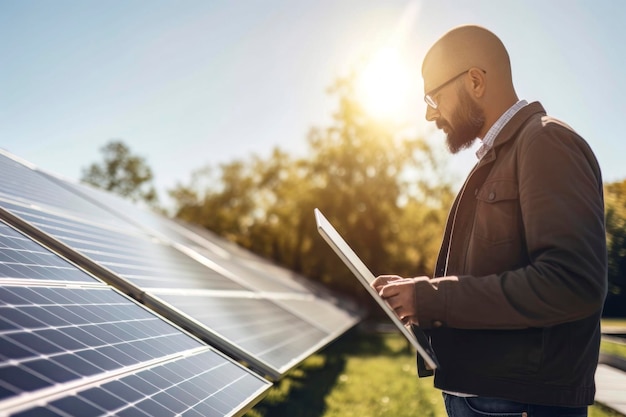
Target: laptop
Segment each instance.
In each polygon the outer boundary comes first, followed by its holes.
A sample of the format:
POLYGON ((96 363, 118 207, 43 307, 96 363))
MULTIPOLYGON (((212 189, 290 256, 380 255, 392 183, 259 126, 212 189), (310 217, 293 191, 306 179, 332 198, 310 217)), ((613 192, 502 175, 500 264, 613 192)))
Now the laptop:
POLYGON ((331 247, 369 293, 385 312, 400 331, 417 351, 429 368, 435 370, 439 365, 431 345, 426 336, 417 326, 408 324, 403 324, 386 302, 380 297, 375 289, 369 285, 376 278, 372 273, 360 259, 321 212, 319 209, 315 208, 314 211, 318 231, 324 239, 331 247))

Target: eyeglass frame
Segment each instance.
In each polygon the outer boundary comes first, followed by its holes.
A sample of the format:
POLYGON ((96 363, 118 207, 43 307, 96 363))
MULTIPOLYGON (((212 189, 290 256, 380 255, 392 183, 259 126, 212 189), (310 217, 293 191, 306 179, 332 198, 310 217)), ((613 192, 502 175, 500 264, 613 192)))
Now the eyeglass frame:
MULTIPOLYGON (((438 107, 438 103, 434 101, 433 95, 452 82, 461 76, 469 72, 473 68, 470 68, 460 73, 446 81, 442 84, 435 88, 430 90, 427 94, 424 95, 424 100, 428 106, 436 110, 438 107)), ((481 69, 485 75, 486 71, 481 69)))

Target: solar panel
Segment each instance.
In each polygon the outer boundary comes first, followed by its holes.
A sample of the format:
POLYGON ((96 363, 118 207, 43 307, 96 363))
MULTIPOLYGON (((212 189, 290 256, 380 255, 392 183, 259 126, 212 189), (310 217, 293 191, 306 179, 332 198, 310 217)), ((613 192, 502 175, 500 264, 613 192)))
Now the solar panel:
POLYGON ((233 415, 245 411, 266 392, 270 384, 144 307, 98 280, 6 224, 0 221, 0 377, 0 414, 25 416, 68 415, 76 416, 135 415, 140 411, 149 415, 205 415, 210 410, 212 414, 233 415), (16 252, 23 267, 19 274, 4 265, 14 265, 16 252))
POLYGON ((7 324, 0 336, 0 357, 3 365, 0 369, 0 380, 6 395, 15 395, 94 375, 161 358, 201 346, 199 342, 184 334, 146 310, 107 287, 90 288, 78 287, 43 287, 3 286, 0 290, 0 315, 7 324))
POLYGON ((272 300, 260 298, 244 297, 234 294, 230 296, 192 293, 179 293, 157 290, 147 296, 146 303, 159 311, 162 304, 174 306, 191 321, 196 323, 202 328, 207 328, 218 337, 213 338, 217 347, 246 359, 252 368, 275 380, 302 360, 303 352, 308 356, 318 350, 320 343, 324 345, 335 339, 340 334, 333 334, 309 319, 297 315, 279 306, 272 300))
MULTIPOLYGON (((320 291, 318 287, 294 273, 279 267, 266 260, 251 256, 247 254, 243 255, 239 254, 242 249, 235 250, 226 242, 215 239, 220 245, 207 240, 196 242, 188 241, 184 244, 219 265, 239 276, 246 277, 246 283, 256 291, 287 293, 309 294, 313 291, 320 291)), ((184 236, 179 239, 184 240, 184 236)))
POLYGON ((193 250, 220 267, 243 280, 247 288, 264 293, 266 297, 277 300, 285 300, 285 294, 294 294, 292 302, 279 304, 290 305, 295 310, 301 308, 306 311, 306 317, 315 317, 326 323, 330 331, 335 330, 338 323, 353 322, 355 312, 358 308, 345 299, 339 300, 326 288, 251 252, 247 251, 227 240, 218 236, 203 228, 180 221, 168 219, 151 212, 140 209, 135 205, 119 197, 85 185, 72 183, 48 174, 51 179, 96 201, 106 202, 107 206, 119 213, 123 213, 130 220, 152 230, 156 230, 168 239, 193 250), (316 295, 310 302, 312 309, 301 303, 302 295, 316 295), (338 307, 340 301, 344 306, 338 307), (328 320, 323 318, 328 315, 328 320))
POLYGON ((271 378, 278 379, 289 369, 337 337, 360 319, 348 302, 340 306, 328 292, 298 276, 228 244, 220 252, 220 241, 202 236, 173 222, 137 208, 112 196, 21 165, 5 156, 0 178, 0 190, 7 183, 27 183, 33 185, 22 189, 7 187, 10 192, 0 194, 0 215, 9 218, 63 255, 102 279, 154 308, 157 312, 238 360, 251 365, 257 371, 271 378), (77 198, 82 201, 68 208, 63 198, 47 199, 51 190, 72 202, 77 198), (307 302, 300 305, 315 305, 304 314, 298 310, 298 300, 318 299, 317 303, 307 302), (277 327, 273 333, 262 333, 272 323, 277 327), (230 327, 226 329, 220 319, 227 316, 230 327), (277 343, 272 337, 282 337, 277 343))
POLYGON ((94 278, 77 269, 72 265, 52 253, 4 223, 0 223, 0 275, 5 281, 9 279, 18 280, 49 280, 75 282, 97 282, 94 278))
POLYGON ((87 219, 93 219, 102 224, 116 224, 123 227, 130 228, 131 224, 126 223, 105 209, 92 204, 74 193, 51 182, 48 178, 33 171, 32 167, 27 166, 25 161, 18 161, 8 154, 0 150, 0 177, 2 185, 0 189, 0 197, 28 204, 33 204, 51 210, 60 209, 71 216, 75 215, 87 219))
POLYGON ((40 405, 33 406, 12 415, 16 417, 39 417, 49 415, 85 417, 86 416, 207 416, 228 416, 238 409, 232 406, 244 404, 249 408, 258 398, 258 391, 264 387, 259 383, 260 379, 242 368, 231 364, 217 353, 211 350, 205 351, 162 364, 157 364, 116 379, 97 382, 84 389, 79 389, 76 393, 58 399, 40 401, 40 405))
POLYGON ((89 257, 101 265, 125 278, 129 282, 140 288, 159 288, 173 285, 178 288, 192 288, 222 290, 246 290, 243 286, 198 262, 166 243, 142 233, 85 222, 79 219, 71 219, 40 210, 12 203, 0 201, 0 205, 70 247, 89 257))
POLYGON ((128 201, 90 186, 68 182, 49 174, 45 174, 53 181, 78 193, 84 195, 96 204, 103 204, 128 220, 145 229, 156 231, 167 239, 192 249, 218 265, 232 272, 237 276, 243 277, 247 286, 258 291, 285 292, 296 292, 309 293, 316 285, 283 268, 277 267, 266 260, 245 250, 230 242, 211 233, 204 229, 168 219, 146 210, 142 210, 128 201))
POLYGON ((281 303, 291 306, 291 310, 277 305, 276 298, 265 299, 188 257, 171 247, 145 238, 140 235, 127 237, 119 231, 110 236, 95 225, 85 225, 75 220, 72 229, 57 226, 66 220, 40 211, 4 202, 5 207, 37 227, 91 258, 98 263, 143 289, 138 296, 146 303, 153 302, 152 306, 168 317, 177 314, 185 327, 193 327, 194 333, 237 358, 248 362, 260 373, 276 380, 311 353, 333 340, 354 324, 355 317, 336 307, 318 300, 317 309, 309 309, 309 319, 303 320, 296 314, 298 307, 312 303, 307 298, 315 298, 310 294, 283 294, 281 303), (335 320, 324 325, 317 321, 325 315, 331 315, 335 320), (115 241, 124 242, 121 250, 115 247, 115 241), (266 331, 269 325, 276 327, 270 332, 266 331), (285 299, 293 298, 291 305, 285 299), (96 237, 89 241, 88 236, 96 237))
POLYGON ((293 312, 304 318, 314 318, 316 325, 334 339, 348 329, 348 327, 341 327, 340 324, 348 325, 354 317, 354 306, 343 309, 336 305, 347 301, 338 299, 334 300, 326 298, 309 297, 299 299, 290 298, 280 299, 275 299, 274 302, 283 309, 293 312))

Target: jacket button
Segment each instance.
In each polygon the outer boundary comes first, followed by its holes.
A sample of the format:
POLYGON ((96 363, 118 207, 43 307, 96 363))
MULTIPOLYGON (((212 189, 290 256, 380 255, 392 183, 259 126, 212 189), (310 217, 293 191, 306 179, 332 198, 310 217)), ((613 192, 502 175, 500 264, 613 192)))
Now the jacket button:
POLYGON ((496 195, 495 196, 495 192, 492 191, 488 196, 488 198, 490 201, 494 200, 496 195))
POLYGON ((443 323, 441 321, 437 320, 436 320, 432 322, 432 327, 437 328, 439 328, 443 326, 443 323))

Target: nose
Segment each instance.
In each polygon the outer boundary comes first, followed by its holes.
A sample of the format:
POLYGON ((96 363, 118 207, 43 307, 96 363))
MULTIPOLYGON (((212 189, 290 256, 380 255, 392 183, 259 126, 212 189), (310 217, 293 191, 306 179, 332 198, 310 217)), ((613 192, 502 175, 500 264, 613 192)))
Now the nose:
POLYGON ((427 105, 426 111, 425 118, 427 121, 436 121, 437 118, 439 113, 437 109, 433 109, 430 105, 427 105))

